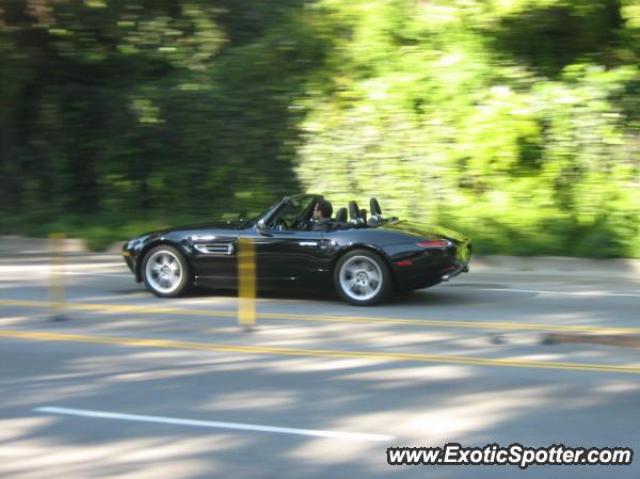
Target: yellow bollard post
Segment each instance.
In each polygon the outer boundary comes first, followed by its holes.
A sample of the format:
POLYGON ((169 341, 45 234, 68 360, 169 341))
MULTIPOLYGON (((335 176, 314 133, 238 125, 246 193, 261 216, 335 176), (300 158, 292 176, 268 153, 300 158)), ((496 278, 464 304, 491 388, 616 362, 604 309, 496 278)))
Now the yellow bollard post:
POLYGON ((256 264, 255 245, 250 239, 244 238, 239 238, 238 259, 238 317, 239 325, 243 327, 245 331, 251 331, 255 325, 256 321, 256 264))
POLYGON ((52 320, 59 321, 64 319, 65 285, 65 281, 64 277, 65 273, 64 243, 65 235, 60 233, 56 233, 49 236, 50 264, 50 316, 52 320))

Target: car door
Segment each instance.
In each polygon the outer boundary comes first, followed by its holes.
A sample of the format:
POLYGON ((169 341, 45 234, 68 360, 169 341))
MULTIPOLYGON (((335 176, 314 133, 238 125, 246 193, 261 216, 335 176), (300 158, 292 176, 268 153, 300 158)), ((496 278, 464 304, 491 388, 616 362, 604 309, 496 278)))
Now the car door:
POLYGON ((263 287, 280 287, 299 282, 309 282, 322 275, 327 273, 330 262, 330 256, 327 250, 328 241, 326 232, 316 231, 291 231, 263 230, 255 233, 254 239, 256 247, 259 285, 263 287))

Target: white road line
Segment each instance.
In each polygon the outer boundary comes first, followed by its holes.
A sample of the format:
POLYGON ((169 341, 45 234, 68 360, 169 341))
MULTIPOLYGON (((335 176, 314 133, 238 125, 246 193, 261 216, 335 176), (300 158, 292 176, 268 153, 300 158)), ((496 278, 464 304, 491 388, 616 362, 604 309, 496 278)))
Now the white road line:
MULTIPOLYGON (((65 270, 69 267, 67 265, 64 270, 60 272, 67 276, 96 276, 119 277, 133 278, 133 273, 126 273, 115 271, 112 272, 108 271, 73 271, 65 270)), ((25 269, 27 268, 6 268, 0 267, 0 274, 19 274, 17 273, 31 274, 48 275, 52 273, 52 268, 48 267, 25 269)), ((122 268, 117 268, 121 270, 122 272, 122 268)))
POLYGON ((526 289, 504 288, 464 288, 465 290, 488 291, 513 292, 518 293, 534 293, 539 294, 562 295, 567 295, 587 297, 591 296, 596 297, 608 296, 625 297, 640 297, 640 294, 630 293, 618 293, 602 291, 560 291, 540 290, 526 289))
POLYGON ((102 411, 76 409, 57 407, 40 407, 33 410, 35 412, 75 416, 108 419, 176 425, 198 427, 228 429, 299 435, 363 441, 387 441, 394 440, 393 436, 374 434, 323 430, 303 429, 262 425, 227 422, 195 420, 168 417, 126 414, 102 411))
POLYGON ((119 277, 134 278, 132 273, 127 274, 123 273, 112 272, 79 272, 67 271, 63 274, 67 275, 90 276, 98 276, 115 277, 119 277))

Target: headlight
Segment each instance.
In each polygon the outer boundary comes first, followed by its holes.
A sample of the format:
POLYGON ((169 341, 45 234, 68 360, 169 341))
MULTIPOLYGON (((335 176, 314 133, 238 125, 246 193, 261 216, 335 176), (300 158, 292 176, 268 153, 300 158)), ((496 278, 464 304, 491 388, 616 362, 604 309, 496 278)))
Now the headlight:
POLYGON ((131 240, 127 243, 126 247, 128 250, 132 250, 139 249, 147 238, 149 236, 145 236, 131 240))

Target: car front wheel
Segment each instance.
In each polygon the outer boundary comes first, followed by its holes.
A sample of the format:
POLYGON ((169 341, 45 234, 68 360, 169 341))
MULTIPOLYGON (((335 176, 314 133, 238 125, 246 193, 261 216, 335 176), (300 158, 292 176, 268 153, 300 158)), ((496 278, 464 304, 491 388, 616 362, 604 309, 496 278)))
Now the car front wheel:
POLYGON ((342 298, 351 304, 365 306, 377 304, 387 298, 392 289, 392 280, 390 271, 383 259, 371 251, 358 249, 347 253, 338 261, 334 273, 334 280, 338 291, 342 298))
POLYGON ((150 250, 145 257, 144 262, 142 266, 143 280, 148 290, 160 297, 176 297, 181 295, 187 290, 191 283, 189 266, 181 253, 176 249, 168 245, 160 245, 150 250))

